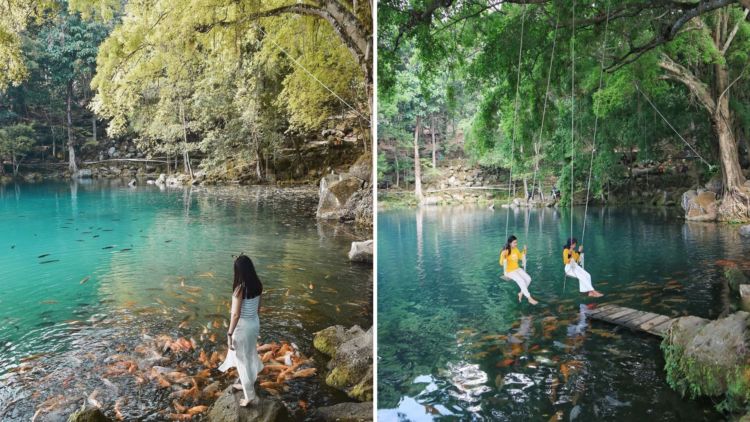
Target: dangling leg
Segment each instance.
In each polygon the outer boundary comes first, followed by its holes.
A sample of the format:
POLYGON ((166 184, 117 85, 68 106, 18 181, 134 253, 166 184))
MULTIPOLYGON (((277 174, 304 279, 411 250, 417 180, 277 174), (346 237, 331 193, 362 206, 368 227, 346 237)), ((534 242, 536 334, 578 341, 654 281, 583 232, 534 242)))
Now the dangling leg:
POLYGON ((576 265, 574 269, 575 274, 579 281, 579 292, 584 293, 588 293, 589 296, 594 297, 600 297, 604 295, 596 291, 593 287, 591 280, 591 275, 581 267, 576 265))
POLYGON ((528 290, 528 286, 530 285, 531 279, 522 269, 517 269, 506 275, 513 280, 518 285, 520 289, 519 298, 519 303, 524 295, 530 303, 536 305, 538 302, 532 298, 528 290))

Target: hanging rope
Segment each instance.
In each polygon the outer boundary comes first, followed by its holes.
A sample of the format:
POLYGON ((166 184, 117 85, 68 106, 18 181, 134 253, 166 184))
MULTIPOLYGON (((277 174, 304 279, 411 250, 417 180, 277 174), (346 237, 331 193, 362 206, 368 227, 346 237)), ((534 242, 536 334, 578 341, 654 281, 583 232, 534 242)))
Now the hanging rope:
POLYGON ((293 57, 282 47, 273 39, 272 39, 259 25, 255 27, 275 46, 288 58, 305 72, 314 80, 335 97, 342 103, 352 110, 357 116, 370 123, 370 119, 361 114, 360 112, 342 98, 326 85, 316 77, 306 68, 293 57))
POLYGON ((576 0, 573 1, 572 18, 571 54, 572 69, 571 76, 571 179, 570 202, 570 238, 573 238, 573 214, 574 192, 574 159, 575 155, 574 144, 574 131, 575 99, 574 85, 575 81, 575 8, 576 0))
MULTIPOLYGON (((508 190, 509 192, 509 205, 512 200, 511 190, 512 176, 514 157, 514 149, 516 133, 516 125, 518 109, 521 67, 521 61, 523 46, 523 42, 526 10, 528 5, 524 5, 522 15, 522 20, 521 33, 518 58, 517 77, 516 91, 515 95, 513 124, 512 135, 511 160, 510 166, 508 190)), ((508 238, 510 207, 506 214, 506 219, 505 238, 508 238)))
MULTIPOLYGON (((595 123, 593 135, 593 142, 590 161, 590 166, 587 184, 587 190, 583 224, 582 228, 581 243, 582 245, 584 243, 589 197, 593 164, 594 155, 596 151, 596 138, 598 126, 598 114, 595 112, 595 123)), ((610 5, 608 2, 606 12, 606 17, 604 37, 603 43, 601 49, 600 70, 598 90, 596 91, 601 91, 604 71, 604 57, 606 48, 608 29, 610 5)))
POLYGON ((690 143, 686 141, 683 137, 674 127, 664 116, 653 103, 647 95, 641 90, 639 86, 638 80, 635 84, 636 89, 640 92, 643 96, 656 112, 664 121, 691 150, 695 153, 698 158, 705 163, 710 170, 715 167, 706 161, 693 147, 690 143))
MULTIPOLYGON (((556 45, 557 33, 559 25, 559 14, 558 12, 553 40, 553 44, 551 54, 546 88, 545 93, 545 98, 539 135, 539 147, 536 151, 535 169, 532 182, 532 200, 533 198, 533 194, 536 183, 536 178, 539 165, 538 161, 539 159, 539 152, 543 143, 542 139, 544 127, 546 112, 548 101, 552 67, 554 61, 554 57, 556 45)), ((542 185, 540 179, 540 190, 540 194, 542 185)))

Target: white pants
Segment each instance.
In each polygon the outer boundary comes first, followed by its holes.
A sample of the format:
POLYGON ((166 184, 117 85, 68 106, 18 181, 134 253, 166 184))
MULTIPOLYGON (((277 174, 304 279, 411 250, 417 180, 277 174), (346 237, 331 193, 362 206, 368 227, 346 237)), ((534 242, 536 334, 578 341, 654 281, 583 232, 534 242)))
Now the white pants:
POLYGON ((232 367, 236 367, 244 393, 245 399, 250 400, 255 398, 254 384, 258 375, 264 367, 258 354, 256 348, 257 340, 259 333, 259 322, 258 318, 246 318, 240 317, 234 331, 234 341, 235 351, 229 351, 224 362, 218 369, 224 372, 232 367))
POLYGON ((523 269, 519 268, 515 270, 505 274, 505 276, 514 281, 519 287, 523 295, 528 299, 531 297, 528 288, 531 282, 531 278, 523 269))
POLYGON ((565 266, 565 274, 572 277, 577 278, 579 282, 579 292, 586 293, 594 290, 591 280, 591 275, 576 263, 572 261, 565 266))

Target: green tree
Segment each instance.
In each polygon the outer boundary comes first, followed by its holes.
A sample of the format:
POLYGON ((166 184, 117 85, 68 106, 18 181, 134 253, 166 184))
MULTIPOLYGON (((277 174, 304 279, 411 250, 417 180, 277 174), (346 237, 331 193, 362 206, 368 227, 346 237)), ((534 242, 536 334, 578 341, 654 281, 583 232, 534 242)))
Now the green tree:
MULTIPOLYGON (((22 161, 31 150, 34 144, 34 130, 32 126, 27 124, 17 124, 0 129, 0 161, 3 159, 10 159, 12 166, 12 173, 14 177, 18 175, 18 169, 22 161)), ((0 173, 4 174, 4 165, 0 165, 0 173)))

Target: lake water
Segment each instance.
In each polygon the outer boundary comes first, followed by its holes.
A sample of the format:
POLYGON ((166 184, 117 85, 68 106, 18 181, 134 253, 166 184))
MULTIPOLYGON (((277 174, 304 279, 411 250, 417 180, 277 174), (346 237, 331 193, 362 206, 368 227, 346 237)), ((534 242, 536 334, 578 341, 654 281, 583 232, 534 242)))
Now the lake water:
MULTIPOLYGON (((703 421, 724 419, 710 400, 682 398, 666 384, 659 338, 585 318, 585 308, 607 302, 672 316, 693 315, 712 319, 737 302, 729 298, 721 283, 725 264, 750 269, 750 245, 740 240, 736 227, 685 222, 676 217, 677 210, 589 208, 585 235, 586 269, 592 274, 594 286, 606 295, 598 300, 579 295, 577 281, 563 278, 562 247, 570 233, 570 210, 490 210, 475 205, 380 212, 378 216, 378 414, 382 420, 431 420, 443 417, 473 420, 624 420, 703 421), (530 292, 541 303, 535 306, 517 301, 518 286, 499 278, 498 253, 508 233, 517 235, 520 248, 528 244, 528 272, 532 278, 530 292)), ((584 209, 573 210, 574 235, 580 240, 584 209)))
MULTIPOLYGON (((158 388, 146 375, 152 365, 168 366, 191 375, 206 367, 195 364, 200 352, 225 354, 234 255, 244 252, 252 258, 265 288, 261 318, 261 342, 286 341, 295 343, 304 355, 314 358, 319 375, 292 381, 283 396, 297 418, 304 418, 305 409, 346 401, 346 395, 323 385, 325 358, 312 349, 313 333, 332 324, 372 326, 372 270, 368 266, 349 263, 347 256, 351 241, 369 237, 368 233, 355 233, 351 227, 317 221, 314 216, 318 197, 314 188, 281 189, 269 188, 195 188, 163 190, 151 185, 130 189, 118 181, 0 186, 0 364, 0 420, 28 420, 37 412, 37 420, 60 420, 84 402, 100 405, 110 416, 119 411, 126 419, 163 420, 174 399, 174 392, 191 384, 158 388), (193 339, 191 351, 173 355, 154 345, 158 338, 193 339), (117 371, 117 364, 137 361, 137 370, 117 371), (157 358, 145 358, 149 346, 157 358)), ((213 372, 194 381, 201 388, 220 378, 222 388, 229 382, 213 372)), ((211 404, 204 396, 186 404, 211 404)))

